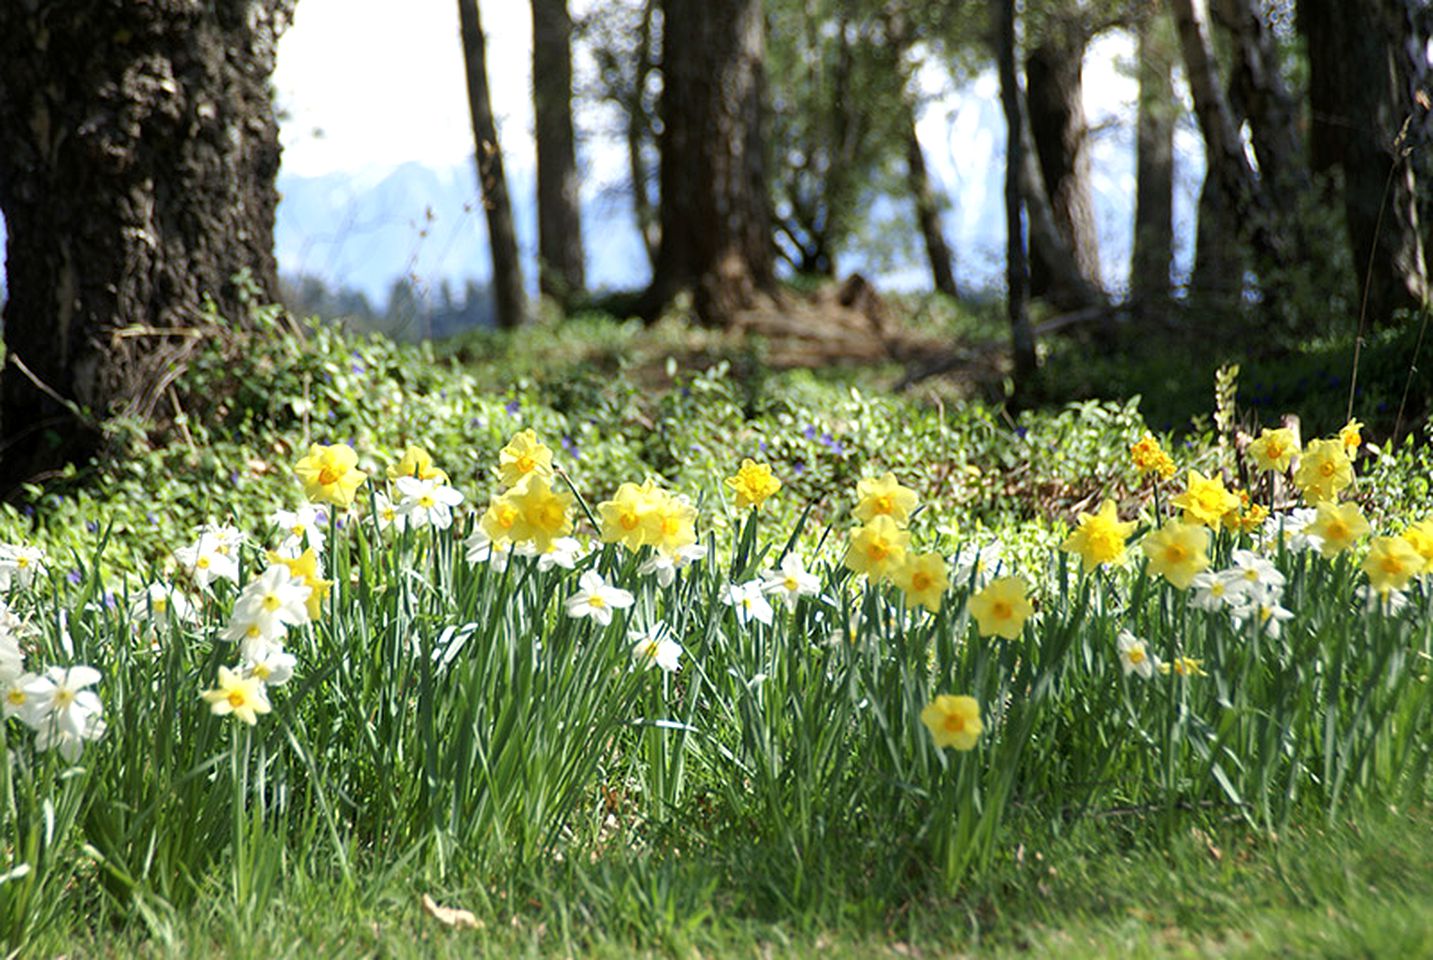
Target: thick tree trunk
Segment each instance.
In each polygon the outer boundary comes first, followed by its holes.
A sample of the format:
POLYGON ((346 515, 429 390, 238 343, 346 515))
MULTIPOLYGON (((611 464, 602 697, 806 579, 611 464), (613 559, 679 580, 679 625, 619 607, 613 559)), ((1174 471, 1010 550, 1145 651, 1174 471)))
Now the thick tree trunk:
POLYGON ((655 67, 652 57, 652 19, 657 0, 646 0, 642 12, 636 58, 633 98, 627 109, 626 136, 630 176, 632 181, 634 213, 650 266, 655 267, 660 248, 660 229, 657 210, 651 200, 646 152, 652 132, 652 125, 645 102, 645 93, 649 77, 655 67))
POLYGON ((471 120, 475 137, 475 162, 487 218, 493 273, 492 279, 498 326, 508 329, 518 327, 526 321, 527 307, 513 217, 495 119, 492 109, 485 60, 485 39, 481 24, 478 0, 458 0, 471 120))
POLYGON ((992 0, 1002 104, 1007 126, 1005 201, 1007 236, 1007 309, 1011 330, 1015 403, 1022 404, 1030 399, 1037 371, 1037 361, 1033 334, 1028 316, 1027 299, 1029 279, 1022 216, 1023 197, 1022 184, 1026 166, 1024 135, 1025 130, 1016 62, 1016 0, 992 0))
POLYGON ((1215 0, 1210 9, 1229 35, 1234 51, 1230 90, 1231 110, 1248 120, 1260 177, 1266 188, 1279 197, 1281 206, 1292 208, 1309 185, 1308 168, 1298 127, 1298 106, 1284 83, 1275 37, 1254 0, 1215 0))
POLYGON ((1193 298, 1212 304, 1231 304, 1239 301, 1245 282, 1245 252, 1230 204, 1214 171, 1207 170, 1198 200, 1195 259, 1190 285, 1190 293, 1193 298))
POLYGON ((636 308, 639 315, 652 321, 680 289, 692 288, 696 315, 707 325, 729 325, 739 311, 754 305, 762 294, 773 289, 773 256, 762 138, 764 29, 760 0, 663 0, 664 23, 660 200, 661 246, 652 282, 636 308))
POLYGON ((1051 291, 1046 298, 1051 304, 1064 311, 1074 311, 1101 306, 1105 303, 1104 292, 1089 282, 1080 269, 1078 259, 1058 224, 1046 191, 1029 125, 1024 119, 1023 97, 1017 88, 1022 124, 1022 130, 1019 175, 1030 248, 1039 247, 1043 252, 1043 264, 1049 274, 1051 291))
POLYGON ((0 206, 6 218, 8 300, 3 321, 8 359, 0 379, 0 491, 100 449, 99 420, 114 414, 147 418, 156 410, 199 334, 214 321, 204 310, 210 296, 229 323, 245 324, 249 293, 275 299, 278 285, 272 247, 279 145, 269 86, 278 36, 291 20, 293 0, 122 3, 81 0, 60 4, 29 0, 0 3, 0 206))
POLYGON ((539 289, 566 306, 585 289, 584 256, 572 110, 571 21, 565 0, 531 0, 533 27, 533 93, 534 97, 539 249, 539 289))
POLYGON ((959 297, 953 270, 951 251, 945 239, 941 223, 940 202, 931 186, 926 168, 923 149, 918 138, 914 105, 907 103, 908 120, 907 129, 907 181, 915 204, 917 219, 931 269, 934 289, 952 298, 959 297))
POLYGON ((1174 135, 1178 106, 1173 87, 1172 71, 1176 55, 1171 26, 1157 9, 1139 21, 1137 54, 1139 90, 1137 118, 1135 221, 1130 279, 1130 292, 1136 300, 1153 303, 1166 299, 1170 291, 1170 271, 1173 254, 1173 203, 1174 135))
POLYGON ((1187 76, 1193 96, 1196 114, 1206 147, 1207 170, 1219 183, 1219 187, 1243 238, 1248 241, 1262 263, 1282 269, 1291 262, 1290 244, 1277 225, 1277 217, 1271 200, 1249 164, 1234 116, 1220 81, 1212 50, 1208 23, 1201 3, 1196 0, 1170 0, 1187 76))
POLYGON ((1311 153, 1314 170, 1323 173, 1336 170, 1342 173, 1344 209, 1353 265, 1370 322, 1387 322, 1397 309, 1421 307, 1428 299, 1429 281, 1420 229, 1413 170, 1402 154, 1402 129, 1414 106, 1407 99, 1393 23, 1405 24, 1402 5, 1384 0, 1351 6, 1341 0, 1299 0, 1297 24, 1307 43, 1312 114, 1311 153))
MULTIPOLYGON (((1087 124, 1083 106, 1083 57, 1087 39, 1076 25, 1051 24, 1048 34, 1026 57, 1028 119, 1046 192, 1058 228, 1075 258, 1080 273, 1091 287, 1101 287, 1098 237, 1090 181, 1091 174, 1087 124)), ((1031 295, 1066 304, 1072 300, 1071 292, 1057 287, 1049 255, 1033 233, 1030 246, 1031 295)))

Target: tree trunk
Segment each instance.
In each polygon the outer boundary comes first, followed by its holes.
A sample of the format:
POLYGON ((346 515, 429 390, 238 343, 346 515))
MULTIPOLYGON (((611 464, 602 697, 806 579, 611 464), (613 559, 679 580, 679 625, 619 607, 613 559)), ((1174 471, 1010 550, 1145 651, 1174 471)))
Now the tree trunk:
POLYGON ((1289 244, 1278 228, 1272 202, 1249 164, 1234 116, 1220 81, 1211 46, 1208 24, 1201 4, 1193 0, 1171 0, 1185 68, 1193 97, 1196 114, 1206 147, 1207 170, 1218 181, 1222 197, 1227 200, 1231 216, 1262 262, 1276 268, 1286 267, 1291 261, 1289 244))
POLYGON ((931 186, 925 164, 923 149, 918 138, 914 105, 907 103, 908 116, 907 133, 907 181, 915 204, 917 219, 932 272, 934 290, 953 298, 959 297, 952 265, 952 255, 943 233, 940 211, 940 202, 931 186))
POLYGON ((100 451, 99 420, 114 414, 144 418, 153 415, 200 333, 218 319, 244 325, 251 295, 276 300, 278 289, 272 246, 280 146, 269 86, 278 36, 291 19, 293 0, 122 3, 75 0, 64 4, 10 0, 0 5, 0 201, 8 231, 8 296, 3 325, 8 358, 0 383, 0 491, 100 451), (221 317, 206 315, 205 298, 212 297, 221 317))
POLYGON ((1046 191, 1029 125, 1024 118, 1023 97, 1017 87, 1016 96, 1021 102, 1022 131, 1019 174, 1022 196, 1031 248, 1038 246, 1043 252, 1043 266, 1049 273, 1051 292, 1046 299, 1053 305, 1065 311, 1076 311, 1105 305, 1103 291, 1092 285, 1082 273, 1073 250, 1059 227, 1046 191))
POLYGON ((491 105, 485 58, 485 38, 482 30, 478 0, 458 0, 471 119, 475 137, 475 161, 488 224, 498 326, 507 329, 518 327, 526 321, 527 307, 513 217, 496 125, 491 105))
POLYGON ((1298 129, 1297 104, 1284 83, 1275 37, 1253 0, 1215 0, 1210 9, 1226 30, 1234 47, 1233 68, 1230 83, 1231 107, 1235 113, 1248 119, 1254 151, 1265 188, 1279 197, 1281 207, 1295 207, 1310 181, 1301 138, 1298 129))
POLYGON ((1189 288, 1191 297, 1206 303, 1221 304, 1235 304, 1242 295, 1245 279, 1246 266, 1243 246, 1230 204, 1217 177, 1212 170, 1207 170, 1198 200, 1195 260, 1189 288))
MULTIPOLYGON (((1083 106, 1083 57, 1087 39, 1076 25, 1052 24, 1048 35, 1026 57, 1028 119, 1045 188, 1057 226, 1075 258, 1080 273, 1091 287, 1101 287, 1098 238, 1091 190, 1087 124, 1083 106)), ((1057 287, 1046 250, 1032 233, 1030 248, 1031 295, 1067 304, 1072 294, 1057 287)))
POLYGON ((585 289, 584 257, 572 111, 571 21, 565 0, 531 0, 533 27, 533 93, 534 97, 539 249, 539 290, 566 307, 585 289))
POLYGON ((1174 134, 1178 108, 1172 81, 1175 52, 1171 26, 1157 9, 1139 20, 1137 53, 1139 90, 1137 121, 1136 204, 1130 283, 1131 294, 1136 300, 1154 304, 1167 298, 1170 291, 1170 270, 1173 253, 1173 206, 1174 134))
POLYGON ((1312 114, 1311 157, 1316 172, 1341 171, 1349 247, 1368 319, 1375 323, 1388 321, 1396 310, 1420 308, 1428 299, 1429 283, 1420 229, 1413 172, 1402 151, 1402 126, 1413 110, 1402 83, 1399 47, 1390 38, 1404 21, 1404 11, 1388 0, 1378 0, 1352 7, 1340 0, 1299 0, 1297 24, 1307 43, 1312 114))
POLYGON ((637 306, 638 315, 652 321, 681 288, 693 289, 695 314, 706 324, 723 326, 773 288, 773 256, 762 138, 764 33, 760 0, 663 0, 664 21, 660 202, 661 246, 652 282, 637 306))
POLYGON ((626 135, 630 176, 632 181, 634 214, 650 264, 654 269, 660 248, 660 230, 657 213, 649 192, 649 175, 645 152, 652 132, 652 124, 647 110, 644 96, 648 79, 654 68, 651 47, 653 13, 657 0, 645 0, 641 16, 632 101, 627 110, 626 135))
POLYGON ((1028 272, 1022 216, 1022 183, 1026 162, 1024 154, 1024 124, 1016 63, 1016 0, 992 0, 1002 104, 1007 125, 1005 188, 1005 204, 1007 235, 1007 312, 1011 328, 1014 392, 1014 402, 1019 405, 1029 401, 1037 371, 1035 345, 1027 310, 1028 272))

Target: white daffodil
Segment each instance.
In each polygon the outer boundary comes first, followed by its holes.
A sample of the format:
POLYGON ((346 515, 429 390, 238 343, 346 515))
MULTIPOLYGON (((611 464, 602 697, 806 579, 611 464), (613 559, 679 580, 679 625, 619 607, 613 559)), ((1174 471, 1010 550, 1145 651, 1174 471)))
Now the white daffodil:
POLYGON ((452 524, 452 509, 463 501, 463 493, 436 478, 423 480, 410 476, 402 476, 394 482, 400 497, 396 510, 414 527, 431 525, 437 529, 445 529, 452 524))
POLYGON ((763 595, 761 580, 753 580, 740 584, 728 584, 721 593, 722 602, 732 607, 740 624, 744 626, 755 620, 767 625, 771 625, 774 617, 773 609, 763 595))
POLYGON ((484 530, 478 528, 464 541, 467 561, 472 564, 486 564, 496 572, 505 571, 513 553, 512 543, 505 540, 495 544, 484 530))
POLYGON ((323 552, 325 544, 324 525, 327 519, 326 514, 314 504, 304 504, 294 511, 277 510, 270 517, 270 521, 279 528, 284 537, 276 551, 283 556, 293 559, 301 556, 307 546, 319 554, 323 552))
POLYGON ((232 553, 220 551, 220 542, 208 534, 202 534, 195 543, 175 551, 175 558, 182 570, 187 573, 198 587, 205 590, 215 579, 223 579, 238 584, 239 572, 237 563, 232 553))
POLYGON ((23 688, 25 701, 19 712, 20 718, 29 726, 37 731, 53 726, 75 738, 83 738, 91 718, 102 713, 102 705, 96 693, 87 689, 101 679, 100 672, 84 664, 71 667, 52 667, 27 682, 23 688))
POLYGON ((0 629, 0 683, 6 683, 20 676, 24 670, 25 651, 20 646, 17 634, 0 629))
POLYGON ((396 506, 384 492, 375 492, 374 501, 373 519, 380 533, 392 532, 398 534, 402 534, 406 521, 396 506))
POLYGON ((1291 552, 1299 552, 1311 550, 1320 550, 1322 546, 1322 538, 1304 531, 1317 519, 1317 510, 1313 508, 1297 508, 1290 511, 1271 515, 1265 520, 1259 537, 1270 549, 1277 550, 1281 537, 1287 550, 1291 552))
POLYGON ((86 715, 84 730, 77 734, 62 726, 52 723, 35 729, 35 746, 37 751, 47 751, 51 749, 57 749, 66 762, 73 764, 79 760, 85 741, 94 741, 102 738, 106 730, 106 723, 98 713, 86 715))
POLYGON ((30 699, 25 687, 41 678, 35 673, 20 673, 3 681, 0 685, 0 698, 0 710, 6 718, 23 716, 27 711, 30 699))
POLYGON ((1144 679, 1151 679, 1159 668, 1159 659, 1148 650, 1147 644, 1127 630, 1121 630, 1118 635, 1117 642, 1121 664, 1125 675, 1135 673, 1144 679))
POLYGON ((177 622, 193 621, 197 612, 189 599, 170 584, 159 581, 152 583, 131 602, 129 613, 131 621, 138 623, 147 623, 153 620, 162 621, 171 618, 177 622))
POLYGON ((631 652, 634 659, 642 669, 660 668, 669 673, 678 671, 680 666, 679 661, 683 648, 670 638, 667 626, 663 623, 658 623, 645 630, 629 630, 629 637, 633 642, 631 652))
POLYGON ((1250 597, 1255 603, 1276 602, 1282 597, 1287 578, 1268 559, 1251 550, 1237 549, 1231 554, 1234 565, 1225 572, 1228 576, 1231 589, 1236 589, 1250 597))
POLYGON ((806 570, 804 562, 800 555, 793 551, 786 554, 776 570, 768 571, 763 575, 761 589, 766 594, 774 594, 780 597, 788 612, 794 610, 800 597, 818 595, 821 588, 820 580, 806 570))
POLYGON ((604 626, 611 623, 615 609, 624 609, 632 606, 635 599, 630 592, 607 584, 596 571, 588 570, 579 577, 579 590, 567 599, 565 605, 567 614, 574 618, 590 618, 604 626))
POLYGON ((19 544, 0 544, 0 591, 12 589, 28 589, 37 576, 42 576, 46 570, 45 553, 40 548, 19 544))
POLYGON ((1380 591, 1371 588, 1367 583, 1357 588, 1356 595, 1368 613, 1379 613, 1385 616, 1394 616, 1402 613, 1410 605, 1407 597, 1402 591, 1391 589, 1380 591))
POLYGON ((979 589, 1001 570, 1005 563, 1000 544, 991 543, 983 547, 968 544, 960 548, 952 560, 952 584, 958 586, 972 585, 973 589, 979 589))
POLYGON ((199 535, 201 539, 208 539, 213 546, 214 551, 222 555, 235 556, 244 539, 243 533, 235 527, 227 524, 208 523, 199 528, 199 535))
POLYGON ((1293 617, 1293 613, 1283 607, 1276 601, 1256 601, 1251 598, 1245 602, 1231 606, 1231 617, 1236 627, 1241 628, 1247 623, 1251 621, 1257 624, 1259 629, 1272 638, 1281 637, 1283 623, 1293 617))
POLYGON ((296 661, 294 656, 283 650, 281 646, 274 645, 270 647, 260 659, 246 662, 241 675, 259 679, 265 687, 279 686, 284 684, 292 677, 296 661))
POLYGON ((1193 589, 1190 602, 1197 608, 1211 612, 1222 611, 1241 596, 1225 573, 1206 570, 1194 575, 1190 584, 1193 589))
POLYGON ((547 551, 538 555, 538 570, 545 573, 557 566, 569 570, 574 569, 577 562, 585 556, 587 552, 577 539, 570 537, 559 537, 554 540, 547 551))
POLYGON ((662 588, 670 587, 675 580, 676 573, 691 563, 706 560, 709 551, 705 545, 693 543, 670 552, 666 551, 656 551, 638 567, 638 574, 644 576, 654 576, 662 588))
POLYGON ((276 640, 282 637, 290 626, 300 626, 310 621, 307 602, 312 589, 300 579, 295 578, 287 567, 281 564, 272 564, 257 578, 246 585, 235 603, 231 622, 225 634, 225 639, 236 639, 245 645, 245 658, 253 660, 263 659, 260 649, 266 649, 276 640))

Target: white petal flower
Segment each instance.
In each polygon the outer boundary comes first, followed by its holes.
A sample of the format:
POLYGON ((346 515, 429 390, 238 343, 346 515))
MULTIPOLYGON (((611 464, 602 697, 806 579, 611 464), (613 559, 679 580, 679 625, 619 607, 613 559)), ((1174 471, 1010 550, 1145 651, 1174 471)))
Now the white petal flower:
POLYGON ((794 610, 800 597, 818 595, 821 588, 820 579, 807 571, 800 555, 793 551, 786 554, 778 568, 764 574, 761 587, 764 593, 778 595, 788 611, 794 610))
POLYGON ((629 630, 629 639, 633 640, 632 655, 642 669, 650 669, 655 666, 669 673, 678 671, 680 666, 679 661, 683 648, 670 638, 667 626, 663 623, 658 623, 645 630, 629 630))
POLYGON ((1409 607, 1409 601, 1407 597, 1402 591, 1391 589, 1383 591, 1374 590, 1367 583, 1357 588, 1356 595, 1363 605, 1365 610, 1370 613, 1379 613, 1385 616, 1394 616, 1401 613, 1409 607))
POLYGON ((197 613, 193 605, 185 595, 175 589, 173 585, 162 582, 153 582, 131 602, 129 614, 132 621, 138 623, 147 623, 153 620, 164 621, 171 618, 177 622, 193 621, 197 613))
POLYGON ((565 605, 567 614, 576 619, 589 617, 604 626, 611 623, 615 609, 624 609, 632 606, 636 600, 630 592, 607 584, 596 571, 588 570, 579 577, 579 590, 567 599, 565 605))
POLYGON ((295 578, 287 567, 281 564, 272 564, 257 578, 246 585, 235 603, 231 621, 224 638, 246 643, 245 656, 249 659, 262 659, 261 651, 284 635, 290 626, 300 626, 310 621, 307 604, 312 589, 300 579, 295 578))
POLYGON ((561 567, 568 570, 574 569, 577 562, 585 556, 587 552, 575 538, 569 537, 561 537, 554 540, 549 550, 538 556, 538 569, 542 572, 550 571, 555 567, 561 567))
POLYGON ((757 579, 740 584, 728 584, 724 589, 721 596, 722 602, 732 607, 740 624, 744 626, 755 620, 767 625, 771 625, 774 617, 774 611, 763 595, 761 582, 757 579))
POLYGON ((1119 654, 1124 674, 1129 675, 1132 671, 1146 680, 1153 677, 1159 666, 1159 659, 1148 650, 1147 644, 1127 630, 1121 630, 1117 639, 1119 654))
POLYGON ((0 544, 0 591, 11 589, 28 589, 37 576, 42 576, 46 570, 45 553, 40 548, 19 544, 0 544))
POLYGON ((102 676, 94 668, 84 665, 68 667, 52 667, 26 683, 23 689, 26 700, 18 715, 26 724, 37 730, 52 726, 77 738, 83 736, 90 718, 102 712, 102 705, 97 695, 86 688, 98 682, 102 676))
POLYGON ((657 551, 639 566, 638 573, 643 576, 655 576, 662 588, 670 587, 675 580, 677 572, 689 564, 707 559, 708 551, 706 546, 694 543, 678 548, 674 551, 657 551))
POLYGON ((274 645, 269 648, 262 657, 245 663, 242 672, 245 677, 256 677, 267 687, 283 685, 292 677, 296 660, 294 656, 283 650, 281 646, 274 645))
POLYGON ((299 558, 307 546, 321 555, 325 545, 324 525, 327 519, 326 514, 314 504, 304 504, 294 511, 277 510, 270 517, 270 521, 279 528, 284 537, 277 551, 280 555, 291 558, 299 558))
POLYGON ((1243 598, 1225 573, 1206 570, 1195 575, 1191 582, 1193 589, 1190 602, 1197 608, 1216 613, 1243 598))
POLYGON ((513 553, 511 541, 504 541, 495 545, 484 531, 480 527, 464 541, 467 562, 474 564, 486 564, 498 573, 505 570, 513 553))
POLYGON ((201 588, 207 588, 215 579, 224 579, 237 584, 239 575, 237 562, 231 552, 221 552, 219 541, 209 534, 202 534, 194 544, 175 550, 175 558, 181 568, 201 588))
POLYGON ((1005 565, 1000 544, 992 542, 984 547, 978 547, 973 544, 968 544, 960 549, 952 559, 952 584, 960 586, 972 584, 974 589, 979 589, 1000 572, 1005 565))
POLYGON ((435 478, 424 480, 409 476, 397 478, 395 485, 401 497, 396 510, 414 527, 430 525, 438 529, 445 529, 452 524, 452 509, 463 501, 463 493, 435 478))

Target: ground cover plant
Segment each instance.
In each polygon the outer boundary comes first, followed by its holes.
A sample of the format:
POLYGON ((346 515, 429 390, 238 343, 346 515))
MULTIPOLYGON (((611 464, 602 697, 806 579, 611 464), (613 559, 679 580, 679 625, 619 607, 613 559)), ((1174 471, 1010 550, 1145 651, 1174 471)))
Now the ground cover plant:
MULTIPOLYGON (((402 369, 403 351, 331 337, 270 391, 230 402, 254 423, 226 441, 189 424, 193 444, 153 456, 228 459, 235 477, 200 490, 180 481, 155 523, 161 550, 130 542, 116 517, 82 527, 83 492, 32 518, 12 513, 4 551, 5 851, 0 911, 12 947, 90 939, 96 949, 264 951, 336 921, 276 921, 309 897, 359 924, 396 921, 448 937, 453 903, 471 907, 499 949, 677 949, 707 936, 730 947, 830 928, 855 953, 877 932, 910 926, 944 942, 976 935, 991 914, 1008 938, 1050 937, 993 905, 1012 888, 1052 889, 1057 873, 1029 878, 1034 851, 1062 850, 1061 867, 1083 861, 1092 843, 1115 856, 1200 860, 1221 847, 1249 851, 1249 873, 1264 869, 1279 838, 1340 831, 1392 806, 1419 821, 1428 783, 1429 564, 1433 549, 1419 449, 1372 450, 1356 424, 1307 441, 1280 427, 1233 427, 1232 374, 1224 377, 1214 433, 1174 446, 1144 432, 1136 407, 1087 404, 1005 425, 983 410, 943 411, 796 379, 775 400, 739 396, 720 370, 688 376, 660 399, 661 428, 644 437, 624 427, 650 410, 599 392, 571 412, 465 385, 461 370, 402 369), (395 416, 435 438, 377 453, 395 416), (353 405, 354 381, 386 362, 388 389, 353 405), (391 904, 433 892, 431 916, 409 917, 391 904), (294 418, 316 443, 295 441, 294 418)), ((382 932, 351 936, 360 950, 390 949, 382 932)))

